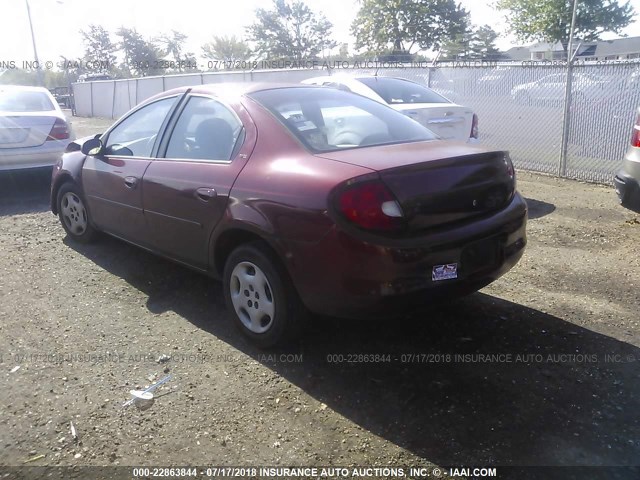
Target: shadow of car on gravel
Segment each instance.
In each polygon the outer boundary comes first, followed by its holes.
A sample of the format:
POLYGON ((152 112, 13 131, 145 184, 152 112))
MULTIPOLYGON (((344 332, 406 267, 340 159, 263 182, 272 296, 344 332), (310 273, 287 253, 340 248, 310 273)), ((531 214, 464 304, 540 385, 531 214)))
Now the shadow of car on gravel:
POLYGON ((525 198, 528 208, 528 220, 536 219, 548 215, 552 213, 556 210, 556 206, 550 203, 538 200, 531 198, 525 198))
POLYGON ((0 171, 0 216, 7 216, 31 213, 43 212, 50 209, 49 201, 51 178, 51 168, 40 169, 9 171, 0 171))
MULTIPOLYGON (((225 310, 221 286, 210 279, 106 236, 95 245, 79 245, 65 239, 67 245, 148 296, 147 307, 153 314, 172 310, 198 328, 247 354, 357 425, 437 465, 521 466, 526 465, 590 466, 637 465, 640 457, 640 383, 638 379, 639 348, 525 306, 482 293, 478 293, 430 311, 374 322, 331 319, 311 323, 298 345, 278 353, 301 353, 303 362, 279 362, 249 344, 231 324, 225 310), (380 361, 366 361, 364 355, 377 355, 380 361)), ((624 473, 616 478, 635 478, 624 473)))

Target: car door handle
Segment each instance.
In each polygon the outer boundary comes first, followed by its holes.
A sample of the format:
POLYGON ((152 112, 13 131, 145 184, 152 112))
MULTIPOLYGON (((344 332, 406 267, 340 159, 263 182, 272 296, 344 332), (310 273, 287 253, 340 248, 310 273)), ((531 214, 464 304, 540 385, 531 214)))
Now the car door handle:
POLYGON ((129 176, 125 177, 124 182, 126 187, 132 189, 136 188, 138 182, 138 178, 132 176, 129 176))
POLYGON ((197 198, 205 202, 209 201, 211 199, 216 197, 217 193, 215 189, 210 187, 201 187, 203 188, 198 188, 195 193, 197 198))

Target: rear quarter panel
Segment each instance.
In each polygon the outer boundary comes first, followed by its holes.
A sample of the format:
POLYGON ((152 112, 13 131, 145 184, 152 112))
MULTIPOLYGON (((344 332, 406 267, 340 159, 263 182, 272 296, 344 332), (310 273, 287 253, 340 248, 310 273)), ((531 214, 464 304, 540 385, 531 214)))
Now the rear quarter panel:
POLYGON ((329 192, 339 183, 361 175, 372 173, 371 169, 315 156, 309 152, 267 111, 250 99, 244 99, 243 104, 253 119, 257 129, 257 141, 251 157, 237 179, 232 189, 227 214, 214 233, 213 241, 228 229, 240 227, 260 235, 274 248, 287 265, 291 275, 295 277, 296 258, 292 255, 293 245, 306 244, 310 246, 318 243, 335 224, 327 214, 329 192))

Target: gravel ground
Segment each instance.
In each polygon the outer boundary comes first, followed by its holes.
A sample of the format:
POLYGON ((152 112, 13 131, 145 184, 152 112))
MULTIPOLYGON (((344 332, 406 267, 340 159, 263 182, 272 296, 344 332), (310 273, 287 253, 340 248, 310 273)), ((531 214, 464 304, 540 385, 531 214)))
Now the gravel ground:
MULTIPOLYGON (((529 243, 524 258, 512 272, 480 292, 448 305, 379 322, 314 321, 297 347, 284 351, 262 352, 250 346, 235 332, 227 316, 219 283, 108 237, 86 247, 69 241, 48 207, 48 177, 36 174, 2 175, 0 184, 0 465, 17 465, 41 455, 29 465, 365 465, 640 465, 639 385, 640 225, 635 215, 618 206, 612 188, 521 173, 518 186, 530 204, 529 243), (121 407, 131 389, 148 385, 168 373, 174 377, 156 392, 155 404, 146 411, 121 407), (163 354, 172 357, 166 364, 156 361, 163 354), (70 434, 71 421, 79 438, 70 434)), ((101 130, 110 120, 72 118, 78 136, 101 130)))

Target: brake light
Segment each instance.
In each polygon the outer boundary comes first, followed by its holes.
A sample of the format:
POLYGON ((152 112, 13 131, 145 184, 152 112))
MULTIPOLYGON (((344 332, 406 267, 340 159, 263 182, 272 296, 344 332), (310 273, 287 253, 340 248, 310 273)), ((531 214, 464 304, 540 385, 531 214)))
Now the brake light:
POLYGON ((512 178, 515 176, 515 172, 513 163, 508 153, 505 153, 504 158, 505 167, 508 175, 512 178))
POLYGON ((69 128, 67 122, 59 118, 57 118, 46 140, 62 140, 70 138, 70 133, 69 128))
POLYGON ((631 145, 635 147, 640 147, 640 115, 637 116, 636 122, 633 128, 632 138, 631 139, 631 145))
POLYGON ((477 114, 474 113, 472 119, 472 123, 470 135, 470 138, 478 139, 479 132, 478 127, 478 118, 477 114))
POLYGON ((370 230, 387 231, 399 230, 404 226, 402 210, 394 196, 382 182, 378 181, 357 183, 340 192, 337 201, 337 206, 342 215, 349 221, 364 229, 370 230))

